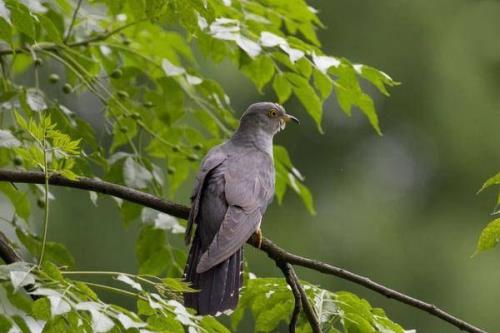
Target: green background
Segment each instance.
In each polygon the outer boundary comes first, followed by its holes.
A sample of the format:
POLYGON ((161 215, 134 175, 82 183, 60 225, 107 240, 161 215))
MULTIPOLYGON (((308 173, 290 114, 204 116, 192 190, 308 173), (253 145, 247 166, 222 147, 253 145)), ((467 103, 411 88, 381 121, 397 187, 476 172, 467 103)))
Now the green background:
MULTIPOLYGON (((390 287, 434 304, 490 332, 500 330, 497 304, 500 297, 500 249, 471 258, 479 232, 491 218, 496 193, 491 191, 475 196, 482 182, 497 171, 500 164, 500 40, 500 3, 496 1, 357 0, 311 1, 328 29, 319 33, 326 53, 382 69, 403 85, 391 90, 393 96, 385 98, 366 85, 376 102, 384 135, 379 138, 359 111, 349 119, 340 110, 333 96, 325 104, 324 135, 319 134, 311 120, 295 99, 284 107, 303 121, 300 126, 290 125, 275 141, 287 147, 296 166, 303 174, 315 197, 317 216, 310 216, 294 193, 287 193, 283 205, 273 203, 263 221, 264 235, 297 254, 322 260, 367 276, 390 287)), ((52 205, 49 239, 64 242, 76 257, 78 269, 134 271, 136 267, 134 246, 138 222, 127 229, 122 228, 117 207, 110 199, 100 199, 97 209, 90 202, 88 194, 73 190, 53 190, 57 199, 52 205)), ((340 279, 305 270, 297 269, 302 278, 332 290, 349 290, 385 309, 390 317, 408 329, 416 328, 418 332, 457 332, 455 328, 425 313, 340 279)), ((206 63, 202 66, 206 74, 222 82, 236 110, 243 111, 249 103, 261 100, 274 100, 273 94, 259 95, 248 80, 230 62, 216 66, 206 63)), ((248 247, 246 252, 250 270, 259 276, 279 276, 279 272, 264 254, 248 247)), ((98 124, 98 105, 92 96, 82 95, 77 100, 59 95, 72 108, 98 124)), ((191 182, 176 195, 177 200, 187 204, 191 182)), ((27 81, 32 76, 29 72, 25 76, 27 81)))

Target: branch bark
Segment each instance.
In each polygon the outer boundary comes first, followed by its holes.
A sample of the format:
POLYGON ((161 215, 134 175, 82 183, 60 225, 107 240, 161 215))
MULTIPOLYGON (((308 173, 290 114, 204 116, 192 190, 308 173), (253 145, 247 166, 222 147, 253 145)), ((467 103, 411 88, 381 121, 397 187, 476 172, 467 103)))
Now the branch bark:
POLYGON ((295 301, 293 310, 289 325, 289 333, 295 333, 297 324, 299 317, 300 313, 302 310, 302 297, 299 289, 297 283, 292 274, 293 267, 290 264, 283 261, 276 261, 276 265, 280 268, 287 282, 291 289, 295 301))
POLYGON ((10 244, 10 243, 7 237, 0 230, 0 258, 7 264, 9 264, 23 260, 21 258, 10 244))
MULTIPOLYGON (((485 333, 487 332, 448 313, 434 305, 412 297, 387 287, 368 278, 338 267, 319 261, 299 256, 287 251, 276 245, 269 239, 263 238, 260 249, 275 261, 282 261, 294 265, 302 266, 319 272, 339 277, 365 287, 385 296, 424 311, 447 322, 464 331, 472 333, 485 333)), ((52 175, 48 181, 51 185, 81 189, 110 195, 160 211, 179 218, 187 219, 190 208, 186 206, 159 198, 147 193, 97 179, 82 177, 77 180, 70 180, 58 175, 52 175)), ((0 169, 0 181, 20 183, 43 184, 45 180, 43 172, 8 170, 0 169)), ((257 247, 253 237, 248 241, 252 246, 257 247)))

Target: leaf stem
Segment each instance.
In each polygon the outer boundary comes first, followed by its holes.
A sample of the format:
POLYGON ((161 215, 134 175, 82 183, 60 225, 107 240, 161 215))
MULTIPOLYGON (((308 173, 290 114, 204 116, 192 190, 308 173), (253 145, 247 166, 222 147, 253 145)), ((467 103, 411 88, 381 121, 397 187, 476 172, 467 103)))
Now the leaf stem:
POLYGON ((115 276, 122 275, 135 278, 143 282, 153 285, 153 286, 157 284, 157 283, 151 281, 139 275, 129 273, 110 271, 62 271, 61 273, 64 275, 113 275, 115 276))
POLYGON ((44 221, 41 251, 39 261, 39 266, 41 266, 43 262, 45 251, 47 236, 48 232, 49 214, 49 199, 48 195, 49 191, 49 180, 48 161, 46 143, 46 128, 44 124, 43 150, 44 164, 44 194, 45 211, 44 212, 44 221))
POLYGON ((136 297, 146 300, 147 299, 138 294, 121 289, 101 284, 93 283, 84 281, 80 281, 87 285, 103 289, 117 293, 129 296, 136 297))

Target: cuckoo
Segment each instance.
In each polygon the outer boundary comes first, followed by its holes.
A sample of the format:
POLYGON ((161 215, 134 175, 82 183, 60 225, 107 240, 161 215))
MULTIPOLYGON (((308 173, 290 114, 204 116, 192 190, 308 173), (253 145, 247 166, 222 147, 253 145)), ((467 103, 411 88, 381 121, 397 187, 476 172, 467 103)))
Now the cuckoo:
POLYGON ((291 120, 298 123, 297 117, 287 114, 281 105, 269 102, 251 104, 241 117, 239 127, 228 141, 211 149, 203 160, 197 176, 191 199, 192 205, 185 236, 186 244, 192 244, 183 276, 197 292, 183 294, 185 306, 195 308, 200 315, 226 313, 237 306, 242 279, 243 263, 243 245, 255 233, 260 246, 262 239, 260 225, 264 214, 274 195, 275 171, 273 161, 273 138, 276 133, 285 128, 286 123, 291 120))

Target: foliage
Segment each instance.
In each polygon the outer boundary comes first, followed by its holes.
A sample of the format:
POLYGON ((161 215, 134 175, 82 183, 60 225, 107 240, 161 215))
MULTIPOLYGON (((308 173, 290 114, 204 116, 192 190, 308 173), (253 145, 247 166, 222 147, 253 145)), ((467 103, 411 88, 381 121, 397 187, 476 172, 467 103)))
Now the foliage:
MULTIPOLYGON (((494 248, 500 240, 500 217, 490 222, 482 231, 479 238, 476 248, 475 254, 490 249, 494 248)), ((500 172, 485 181, 478 193, 490 187, 496 186, 500 185, 500 172)), ((500 212, 498 209, 500 206, 500 187, 499 190, 494 210, 492 215, 496 215, 500 212)))
MULTIPOLYGON (((319 319, 322 331, 327 332, 350 332, 393 332, 401 333, 405 331, 399 326, 388 319, 382 309, 374 308, 366 301, 349 292, 340 292, 334 293, 320 288, 307 282, 303 282, 307 295, 319 319)), ((255 332, 272 332, 277 330, 280 326, 288 322, 293 309, 294 303, 290 288, 283 279, 273 278, 252 278, 247 280, 242 292, 240 302, 231 319, 232 328, 236 331, 245 311, 249 309, 255 319, 255 332)), ((302 313, 297 332, 310 332, 310 328, 302 313)))
MULTIPOLYGON (((210 148, 226 139, 238 124, 229 98, 219 83, 204 75, 200 61, 231 63, 253 82, 259 91, 272 90, 281 104, 295 96, 321 132, 324 101, 334 93, 342 110, 349 116, 354 106, 364 113, 377 133, 381 132, 373 101, 361 88, 361 79, 371 82, 382 94, 388 95, 387 87, 397 84, 388 75, 374 68, 323 54, 315 30, 323 26, 314 9, 301 0, 224 0, 144 0, 79 2, 66 0, 0 0, 0 61, 2 73, 0 87, 0 166, 43 171, 46 177, 55 172, 73 180, 81 176, 96 177, 170 198, 199 166, 200 159, 210 148), (68 106, 83 94, 90 94, 100 101, 100 127, 91 126, 87 115, 74 113, 68 106), (33 78, 33 84, 26 84, 25 76, 33 78)), ((0 191, 11 201, 14 213, 2 221, 15 232, 21 246, 36 259, 45 256, 39 266, 26 262, 0 266, 1 290, 8 299, 12 309, 0 316, 0 332, 15 328, 28 331, 44 328, 44 332, 70 331, 75 332, 184 332, 184 326, 191 331, 225 332, 229 330, 213 318, 195 316, 178 301, 180 293, 190 289, 179 280, 185 258, 185 251, 174 247, 169 240, 184 231, 183 224, 172 217, 116 199, 125 227, 139 218, 142 222, 137 244, 138 274, 114 272, 77 272, 68 270, 75 265, 74 259, 62 244, 46 242, 50 200, 56 199, 47 186, 30 185, 22 188, 0 183, 0 191), (137 298, 136 312, 103 302, 96 293, 100 288, 137 298), (72 278, 76 274, 105 275, 125 284, 123 288, 83 282, 72 278), (45 213, 43 236, 32 234, 37 222, 31 206, 33 200, 45 213), (20 288, 40 297, 33 302, 20 288)), ((367 302, 347 293, 332 293, 307 284, 309 295, 316 305, 323 325, 330 331, 401 332, 401 328, 389 321, 380 309, 372 309, 367 302)), ((250 308, 255 316, 257 330, 269 331, 288 318, 293 300, 281 279, 250 279, 240 306, 232 318, 235 326, 246 308, 250 308), (273 302, 271 311, 258 305, 273 302), (260 294, 250 293, 252 285, 260 294)), ((315 214, 313 198, 285 148, 276 146, 274 152, 277 175, 276 194, 279 203, 288 189, 298 194, 309 212, 315 214)), ((90 200, 96 205, 99 196, 90 192, 90 200)), ((310 329, 302 319, 301 331, 310 329)))

